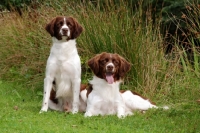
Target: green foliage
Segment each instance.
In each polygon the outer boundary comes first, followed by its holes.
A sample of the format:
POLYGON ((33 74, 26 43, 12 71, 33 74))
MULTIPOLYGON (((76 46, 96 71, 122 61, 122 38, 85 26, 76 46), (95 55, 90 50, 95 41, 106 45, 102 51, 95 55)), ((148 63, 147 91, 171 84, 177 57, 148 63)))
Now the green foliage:
POLYGON ((40 0, 1 0, 0 3, 1 7, 4 8, 9 9, 7 10, 12 10, 12 8, 17 8, 15 9, 19 8, 23 8, 28 5, 29 5, 34 2, 40 2, 40 0))
MULTIPOLYGON (((153 15, 152 15, 154 20, 156 20, 160 19, 161 21, 161 32, 163 35, 164 39, 163 39, 165 44, 164 45, 166 54, 167 53, 174 52, 173 50, 176 46, 173 44, 178 43, 179 48, 186 50, 187 50, 187 54, 191 53, 192 45, 193 43, 195 46, 199 46, 199 41, 195 34, 192 33, 194 32, 190 30, 189 25, 195 24, 190 21, 186 20, 186 16, 190 14, 191 15, 198 16, 199 12, 198 6, 200 2, 199 0, 175 0, 177 1, 171 0, 153 0, 148 4, 152 5, 150 7, 153 15), (195 40, 195 42, 191 43, 191 40, 195 40)), ((195 18, 197 19, 192 21, 197 21, 194 23, 198 23, 199 19, 200 18, 195 18)))
POLYGON ((26 10, 28 10, 28 8, 32 8, 35 9, 39 7, 39 4, 41 4, 42 0, 1 0, 0 3, 0 11, 7 10, 12 12, 16 12, 21 16, 23 11, 26 10))

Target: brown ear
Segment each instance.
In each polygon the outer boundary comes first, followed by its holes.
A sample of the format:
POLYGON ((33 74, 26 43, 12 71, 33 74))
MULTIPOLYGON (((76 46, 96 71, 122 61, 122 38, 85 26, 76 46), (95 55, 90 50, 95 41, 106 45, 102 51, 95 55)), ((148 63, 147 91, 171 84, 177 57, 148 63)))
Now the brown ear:
POLYGON ((99 61, 101 54, 97 54, 96 56, 92 58, 88 61, 88 65, 92 70, 95 75, 98 75, 99 71, 99 61))
POLYGON ((56 19, 55 17, 52 21, 51 19, 51 22, 47 24, 45 28, 48 33, 53 37, 54 35, 54 27, 56 19))
POLYGON ((118 55, 120 59, 120 63, 119 74, 120 77, 124 77, 126 73, 130 70, 131 66, 131 64, 122 57, 118 55))
POLYGON ((71 38, 74 39, 78 37, 82 32, 83 31, 83 27, 77 22, 77 20, 72 17, 69 17, 70 20, 71 18, 74 23, 74 32, 72 34, 71 38))

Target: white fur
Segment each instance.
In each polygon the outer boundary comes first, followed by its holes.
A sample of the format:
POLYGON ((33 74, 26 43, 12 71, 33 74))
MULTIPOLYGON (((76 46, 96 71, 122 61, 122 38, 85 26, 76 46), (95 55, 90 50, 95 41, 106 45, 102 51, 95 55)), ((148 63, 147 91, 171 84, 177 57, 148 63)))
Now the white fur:
POLYGON ((103 79, 97 78, 99 77, 94 76, 93 78, 94 79, 90 81, 90 84, 92 84, 93 89, 91 93, 89 95, 87 101, 87 106, 86 110, 85 117, 99 115, 107 115, 118 114, 116 115, 120 118, 125 116, 125 105, 122 98, 121 94, 119 93, 119 89, 120 81, 118 82, 114 82, 113 84, 109 84, 103 79))
POLYGON ((127 91, 123 93, 121 93, 119 92, 120 86, 121 81, 117 81, 112 84, 108 84, 105 80, 94 76, 92 80, 91 79, 90 84, 92 84, 93 89, 91 93, 88 95, 86 112, 84 116, 87 117, 98 115, 110 115, 117 114, 118 118, 122 118, 128 115, 132 115, 134 110, 147 110, 154 107, 157 108, 156 106, 152 104, 147 100, 144 99, 137 95, 132 94, 132 92, 131 91, 127 91))
POLYGON ((157 108, 155 105, 151 104, 149 100, 148 99, 144 99, 141 97, 132 93, 132 92, 128 90, 123 93, 122 94, 123 99, 127 108, 127 109, 131 111, 132 110, 142 110, 144 111, 149 109, 150 108, 157 108))
POLYGON ((87 102, 87 97, 86 96, 87 90, 84 90, 80 92, 80 101, 79 112, 85 112, 86 110, 86 108, 87 104, 86 106, 87 102))
POLYGON ((86 97, 87 93, 87 90, 86 89, 80 92, 80 96, 83 101, 83 102, 87 103, 87 95, 86 97))
POLYGON ((48 107, 52 109, 60 110, 64 110, 63 109, 62 105, 67 103, 68 107, 72 108, 71 112, 74 113, 78 112, 79 108, 79 96, 81 77, 81 67, 80 58, 77 51, 75 38, 74 40, 72 40, 66 41, 66 37, 63 37, 62 40, 59 40, 54 37, 52 37, 53 43, 53 45, 51 49, 50 55, 47 61, 46 71, 46 75, 44 81, 44 91, 43 104, 40 112, 46 112, 48 109, 48 107), (49 100, 50 94, 52 87, 52 83, 55 78, 56 80, 56 85, 55 89, 56 93, 56 97, 59 101, 59 105, 55 105, 54 103, 49 100))

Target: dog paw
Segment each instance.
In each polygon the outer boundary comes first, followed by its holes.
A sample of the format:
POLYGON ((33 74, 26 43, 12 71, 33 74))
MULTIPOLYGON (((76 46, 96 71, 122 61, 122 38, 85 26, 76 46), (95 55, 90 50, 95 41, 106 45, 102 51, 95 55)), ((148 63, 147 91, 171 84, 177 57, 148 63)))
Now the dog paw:
POLYGON ((78 109, 72 109, 72 114, 74 114, 78 113, 78 109))
POLYGON ((84 117, 91 117, 93 115, 89 112, 85 112, 84 117))
POLYGON ((49 107, 44 106, 44 108, 43 106, 39 113, 47 112, 48 108, 49 107))
POLYGON ((46 112, 48 111, 46 110, 41 110, 40 109, 39 114, 46 112))
POLYGON ((118 114, 117 117, 121 119, 124 119, 126 117, 125 114, 118 114))

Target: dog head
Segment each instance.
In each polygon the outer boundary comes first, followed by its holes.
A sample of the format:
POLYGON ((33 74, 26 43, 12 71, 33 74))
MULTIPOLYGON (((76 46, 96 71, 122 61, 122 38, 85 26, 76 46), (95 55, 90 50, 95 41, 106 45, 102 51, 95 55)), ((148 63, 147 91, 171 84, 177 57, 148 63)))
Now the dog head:
POLYGON ((88 63, 89 66, 92 70, 94 74, 98 77, 102 79, 104 79, 110 84, 111 84, 116 81, 124 78, 125 74, 129 71, 131 66, 129 62, 124 59, 124 58, 117 54, 115 54, 103 52, 103 53, 97 55, 89 60, 88 63))
POLYGON ((45 28, 48 33, 53 37, 55 37, 59 40, 63 40, 64 39, 68 40, 77 38, 82 32, 83 30, 82 26, 77 22, 74 18, 70 17, 59 16, 59 17, 54 18, 51 22, 47 24, 45 28))

